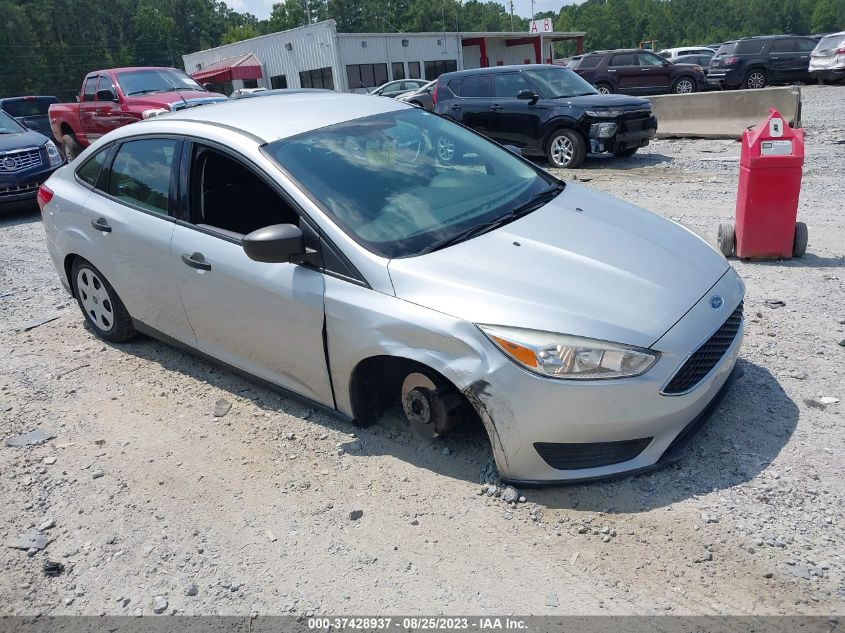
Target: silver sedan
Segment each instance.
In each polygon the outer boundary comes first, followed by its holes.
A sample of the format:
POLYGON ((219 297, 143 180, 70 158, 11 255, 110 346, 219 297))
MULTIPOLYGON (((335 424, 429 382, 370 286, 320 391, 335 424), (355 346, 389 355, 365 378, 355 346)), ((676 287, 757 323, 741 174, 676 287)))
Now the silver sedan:
POLYGON ((116 343, 142 332, 187 348, 295 394, 359 424, 373 423, 390 407, 402 408, 410 428, 433 437, 474 419, 484 423, 502 479, 536 484, 587 479, 652 468, 674 458, 731 383, 743 333, 743 284, 724 258, 704 241, 677 224, 619 200, 557 178, 481 136, 429 112, 386 99, 335 93, 297 93, 235 101, 158 117, 111 132, 50 178, 39 193, 49 251, 64 286, 76 299, 93 333, 116 343))

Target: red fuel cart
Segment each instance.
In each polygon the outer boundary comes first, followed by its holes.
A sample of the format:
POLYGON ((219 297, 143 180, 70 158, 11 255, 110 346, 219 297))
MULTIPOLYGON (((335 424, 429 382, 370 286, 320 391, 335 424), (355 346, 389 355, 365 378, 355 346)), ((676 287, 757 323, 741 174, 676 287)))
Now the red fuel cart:
POLYGON ((768 117, 756 127, 743 132, 735 223, 724 223, 719 226, 718 241, 719 248, 726 257, 778 259, 803 256, 806 250, 808 236, 806 224, 796 221, 804 156, 804 130, 790 128, 773 107, 768 117))

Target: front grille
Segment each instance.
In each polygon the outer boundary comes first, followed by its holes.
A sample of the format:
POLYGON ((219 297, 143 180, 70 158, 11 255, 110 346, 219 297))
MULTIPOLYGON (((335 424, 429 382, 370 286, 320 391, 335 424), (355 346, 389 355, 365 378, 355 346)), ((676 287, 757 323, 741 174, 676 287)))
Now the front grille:
POLYGON ((559 470, 574 470, 601 467, 621 463, 635 458, 650 444, 653 438, 642 438, 638 439, 609 442, 585 443, 550 443, 540 442, 534 443, 534 448, 543 459, 552 467, 559 470))
POLYGON ((4 196, 8 196, 31 192, 36 193, 41 183, 33 182, 31 183, 26 183, 15 185, 4 185, 0 184, 0 197, 4 196))
POLYGON ((717 365, 733 342, 739 330, 743 315, 743 304, 742 301, 719 329, 700 347, 689 358, 671 380, 662 392, 666 394, 680 394, 688 391, 697 384, 717 365))
POLYGON ((641 110, 630 113, 626 113, 622 118, 621 130, 625 132, 638 132, 650 127, 651 117, 651 112, 648 110, 641 110))
POLYGON ((0 173, 4 172, 8 173, 41 166, 42 162, 40 151, 37 147, 32 149, 20 150, 12 152, 0 153, 0 173))

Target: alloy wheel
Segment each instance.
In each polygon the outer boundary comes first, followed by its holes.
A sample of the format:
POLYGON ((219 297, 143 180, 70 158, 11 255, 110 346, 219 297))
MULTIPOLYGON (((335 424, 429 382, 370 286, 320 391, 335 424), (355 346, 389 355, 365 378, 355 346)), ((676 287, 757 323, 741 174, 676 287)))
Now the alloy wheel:
POLYGON ((765 75, 759 71, 757 72, 752 72, 749 76, 747 80, 747 88, 752 89, 762 89, 765 85, 765 75))
POLYGON ((114 327, 115 319, 112 299, 101 279, 90 268, 84 267, 79 269, 76 279, 80 302, 90 322, 102 332, 108 332, 114 327))
POLYGON ((573 157, 575 149, 572 142, 568 137, 562 135, 554 138, 552 142, 551 155, 556 166, 562 167, 570 163, 573 157))
POLYGON ((611 94, 611 93, 610 89, 606 86, 604 85, 600 85, 597 87, 597 91, 601 94, 611 94))
POLYGON ((694 87, 692 83, 689 79, 682 79, 677 83, 675 93, 678 94, 689 94, 694 92, 694 87))

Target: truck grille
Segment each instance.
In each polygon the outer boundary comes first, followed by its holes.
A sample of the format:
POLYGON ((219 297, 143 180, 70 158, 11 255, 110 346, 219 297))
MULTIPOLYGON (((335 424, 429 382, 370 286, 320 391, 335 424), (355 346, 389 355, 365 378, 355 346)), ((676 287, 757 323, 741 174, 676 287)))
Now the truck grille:
POLYGON ((719 329, 700 347, 693 353, 663 390, 663 394, 680 394, 688 391, 697 384, 717 365, 733 342, 739 330, 743 315, 743 305, 742 301, 719 329))
POLYGON ((24 150, 18 150, 11 152, 0 153, 0 173, 18 172, 22 170, 42 166, 42 160, 39 148, 29 148, 24 150))
POLYGON ((13 185, 6 185, 0 184, 0 197, 16 195, 26 193, 36 193, 40 185, 38 182, 32 182, 30 183, 25 183, 13 185))

